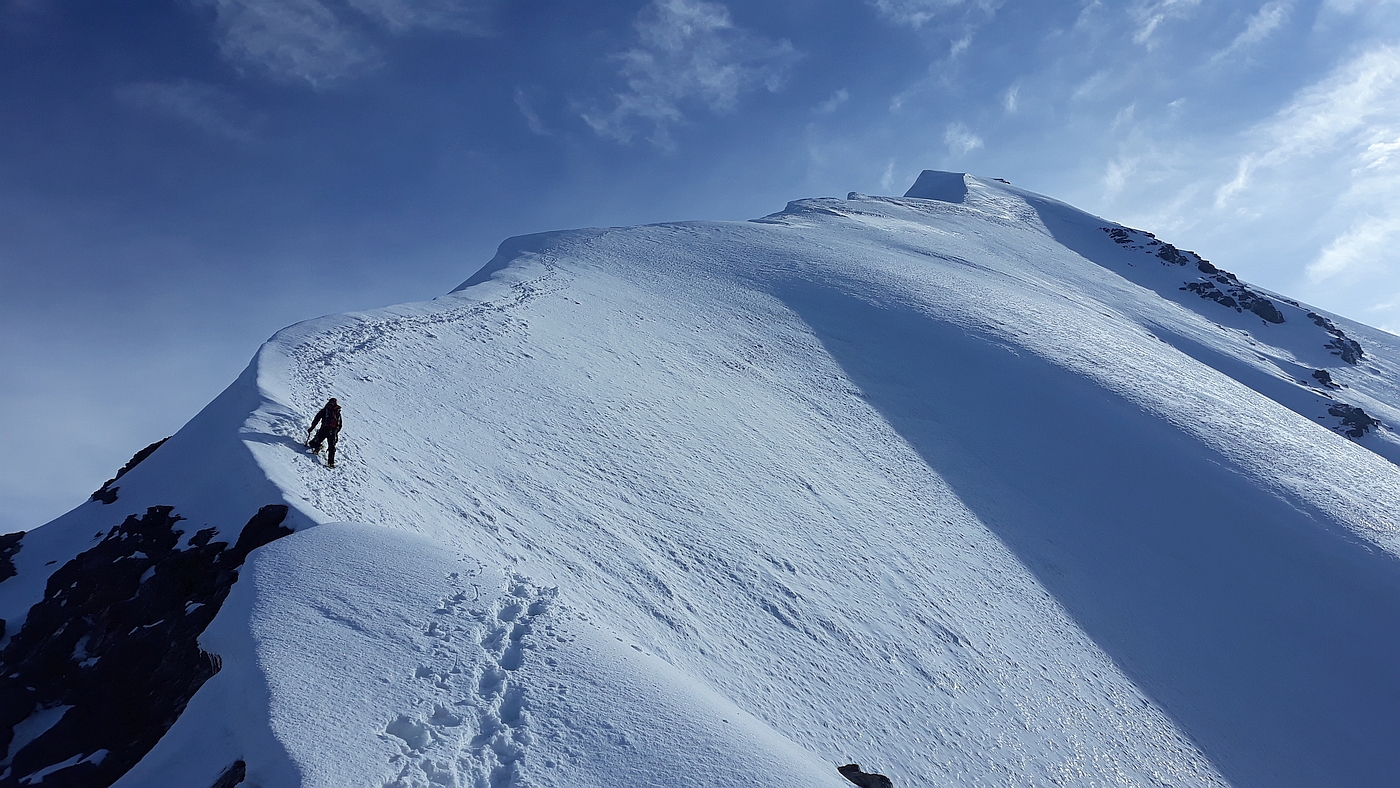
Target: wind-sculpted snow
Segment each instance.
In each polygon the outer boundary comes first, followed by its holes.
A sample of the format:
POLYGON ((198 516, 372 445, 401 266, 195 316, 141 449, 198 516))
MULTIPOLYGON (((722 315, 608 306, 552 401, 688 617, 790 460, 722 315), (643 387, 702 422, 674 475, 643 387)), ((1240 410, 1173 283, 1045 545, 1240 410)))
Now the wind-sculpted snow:
MULTIPOLYGON (((897 785, 1391 785, 1400 773, 1392 732, 1400 728, 1400 566, 1398 562, 1400 347, 1392 336, 1306 307, 1229 277, 1230 305, 1182 288, 1190 278, 1224 273, 1181 249, 1115 241, 1114 224, 1002 183, 937 173, 908 198, 805 199, 753 223, 682 223, 513 238, 463 288, 433 301, 313 320, 279 332, 223 397, 124 478, 117 506, 149 506, 162 490, 184 516, 210 518, 234 504, 280 496, 299 531, 254 552, 200 645, 223 660, 169 732, 119 785, 382 786, 851 785, 836 767, 852 763, 897 785), (331 395, 345 407, 339 466, 331 472, 300 446, 309 417, 331 395), (1354 361, 1333 354, 1340 335, 1366 349, 1354 361)), ((0 618, 23 617, 54 557, 75 555, 100 503, 23 536, 14 578, 0 585, 0 618)))

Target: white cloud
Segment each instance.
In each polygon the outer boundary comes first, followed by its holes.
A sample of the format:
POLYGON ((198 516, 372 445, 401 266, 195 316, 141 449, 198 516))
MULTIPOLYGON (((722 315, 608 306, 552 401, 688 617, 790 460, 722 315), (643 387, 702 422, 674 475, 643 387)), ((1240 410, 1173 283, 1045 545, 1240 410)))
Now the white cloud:
POLYGON ((222 54, 233 62, 249 66, 280 79, 306 82, 318 88, 362 74, 381 65, 384 58, 374 40, 378 30, 402 33, 416 28, 480 34, 485 28, 480 19, 486 5, 480 0, 346 0, 345 5, 321 0, 193 0, 215 8, 222 54))
POLYGON ((817 111, 823 114, 829 114, 834 112, 842 105, 849 100, 850 95, 848 89, 842 88, 834 92, 832 96, 818 106, 817 111))
POLYGON ((1020 84, 1016 83, 1009 87, 1004 93, 1002 99, 1002 104, 1006 114, 1016 114, 1018 107, 1020 88, 1020 84))
POLYGON ((1152 38, 1159 26, 1170 19, 1184 17, 1195 7, 1200 4, 1201 0, 1155 0, 1157 1, 1142 4, 1133 9, 1132 13, 1138 23, 1138 29, 1134 36, 1134 42, 1141 44, 1154 45, 1152 38))
POLYGON ((920 28, 953 10, 976 10, 991 13, 1002 5, 1003 0, 873 0, 873 4, 882 15, 897 23, 916 28, 920 28))
POLYGON ((725 6, 698 0, 655 0, 640 13, 635 25, 639 45, 617 56, 628 89, 615 95, 611 110, 585 112, 583 118, 598 134, 626 142, 638 134, 642 127, 649 127, 649 138, 656 146, 671 147, 669 128, 684 119, 682 104, 698 102, 717 114, 732 111, 742 93, 759 89, 777 92, 797 54, 788 41, 771 41, 735 26, 725 6))
POLYGON ((1400 46, 1378 46, 1337 66, 1328 76, 1299 91, 1289 103, 1247 135, 1248 149, 1237 157, 1233 178, 1216 189, 1215 208, 1233 210, 1237 215, 1256 216, 1283 194, 1291 204, 1312 209, 1317 234, 1327 239, 1305 269, 1309 284, 1331 288, 1363 287, 1362 283, 1382 277, 1400 256, 1400 184, 1400 85, 1400 46))
POLYGON ((484 17, 487 8, 484 3, 459 0, 345 0, 351 7, 395 32, 401 32, 416 29, 436 30, 480 34, 489 32, 484 17))
POLYGON ((1223 50, 1212 57, 1212 62, 1217 62, 1233 55, 1245 48, 1264 40, 1271 33, 1283 25, 1287 20, 1290 9, 1289 3, 1273 1, 1265 3, 1248 21, 1244 30, 1223 50))
POLYGON ((984 146, 983 140, 975 134, 962 123, 950 123, 945 130, 944 141, 950 152, 956 156, 961 156, 984 146))
POLYGON ((1111 73, 1106 69, 1093 74, 1078 85, 1071 95, 1071 100, 1076 101, 1098 98, 1105 93, 1105 87, 1110 82, 1111 73))
POLYGON ((531 132, 540 136, 549 136, 551 132, 546 128, 538 114, 534 109, 529 97, 522 88, 517 87, 514 96, 515 103, 524 118, 531 132))
POLYGON ((262 119, 252 113, 230 92, 217 86, 190 80, 181 80, 174 82, 144 82, 122 85, 113 92, 117 100, 132 108, 154 111, 190 124, 210 134, 234 140, 245 141, 251 138, 262 119))
POLYGON ((1387 215, 1363 217, 1350 226, 1344 233, 1332 240, 1306 269, 1309 280, 1315 283, 1341 276, 1351 279, 1385 270, 1386 264, 1397 260, 1396 248, 1400 241, 1400 213, 1393 212, 1387 215))
POLYGON ((1235 178, 1217 192, 1217 205, 1222 207, 1249 189, 1253 175, 1259 170, 1294 165, 1320 157, 1333 161, 1346 156, 1357 169, 1384 170, 1392 174, 1395 168, 1388 165, 1391 141, 1400 137, 1400 47, 1382 46, 1365 53, 1339 67, 1331 75, 1301 91, 1292 101, 1250 135, 1257 141, 1252 150, 1240 157, 1235 178))
POLYGON ((1103 179, 1104 190, 1107 195, 1112 196, 1119 194, 1136 171, 1140 160, 1136 157, 1125 157, 1121 156, 1108 164, 1103 179))
POLYGON ((1115 131, 1122 129, 1132 130, 1136 119, 1136 112, 1137 104, 1134 102, 1121 110, 1116 114, 1110 126, 1110 130, 1115 131))

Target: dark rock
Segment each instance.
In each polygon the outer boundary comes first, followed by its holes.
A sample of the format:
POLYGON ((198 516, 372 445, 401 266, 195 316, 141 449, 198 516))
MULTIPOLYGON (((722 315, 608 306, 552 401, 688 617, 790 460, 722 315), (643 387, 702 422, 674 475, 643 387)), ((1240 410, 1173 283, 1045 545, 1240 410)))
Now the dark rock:
MULTIPOLYGON (((21 540, 26 532, 21 531, 0 536, 0 583, 18 574, 13 562, 14 555, 18 553, 22 545, 21 540)), ((4 637, 6 630, 6 620, 0 617, 0 640, 4 637)))
POLYGON ((242 783, 246 777, 246 763, 242 760, 237 760, 221 773, 210 788, 231 788, 242 783))
POLYGON ((1172 245, 1163 243, 1157 252, 1157 256, 1164 261, 1171 264, 1185 266, 1191 261, 1176 248, 1172 245))
POLYGON ((90 496, 90 500, 99 501, 104 504, 110 504, 117 501, 119 487, 109 487, 115 480, 115 478, 108 480, 100 489, 96 491, 90 496))
POLYGON ((839 772, 849 781, 862 788, 892 788, 892 781, 887 777, 881 774, 867 773, 861 770, 859 764, 852 763, 837 767, 839 772))
POLYGON ((1240 312, 1247 310, 1274 324, 1285 323, 1285 317, 1270 299, 1252 290, 1231 273, 1218 268, 1195 252, 1180 249, 1171 244, 1162 242, 1150 233, 1122 227, 1101 227, 1118 245, 1152 254, 1166 265, 1187 266, 1194 265, 1199 272, 1206 275, 1197 281, 1187 283, 1181 288, 1240 312))
POLYGON ((289 510, 284 504, 264 506, 243 528, 235 544, 212 540, 214 529, 201 530, 182 550, 178 545, 184 532, 174 526, 183 520, 168 506, 156 506, 113 527, 102 541, 57 569, 49 578, 43 599, 31 608, 21 629, 0 653, 0 745, 8 749, 16 725, 38 710, 70 706, 57 724, 8 757, 11 766, 0 774, 0 788, 11 788, 44 767, 71 761, 72 765, 44 776, 44 788, 110 785, 142 758, 174 723, 198 688, 219 670, 218 658, 200 651, 197 639, 219 610, 250 551, 292 531, 281 524, 289 510))
POLYGON ((1266 298, 1256 296, 1247 306, 1249 310, 1270 323, 1279 324, 1285 322, 1284 316, 1270 300, 1266 298))
MULTIPOLYGON (((26 532, 21 531, 0 536, 0 583, 16 575, 17 571, 13 562, 13 558, 19 551, 21 547, 21 540, 26 532)), ((0 629, 0 637, 4 631, 0 629)))
POLYGON ((1337 389, 1342 388, 1332 378, 1330 374, 1327 370, 1318 369, 1312 373, 1312 377, 1321 385, 1326 388, 1337 389))
POLYGON ((1328 414, 1341 418, 1341 426, 1348 428, 1342 433, 1352 438, 1359 438, 1363 436, 1370 430, 1381 426, 1381 422, 1366 414, 1363 409, 1342 403, 1328 407, 1328 414))
POLYGON ((1364 355, 1361 345, 1357 342, 1347 337, 1343 331, 1327 318, 1310 310, 1307 315, 1316 325, 1324 329, 1331 337, 1325 347, 1348 363, 1356 365, 1364 355))
POLYGON ((110 504, 116 501, 119 488, 111 486, 119 479, 147 458, 170 438, 168 437, 147 446, 139 451, 119 470, 115 476, 104 483, 101 488, 93 493, 90 499, 100 501, 104 504, 110 504))

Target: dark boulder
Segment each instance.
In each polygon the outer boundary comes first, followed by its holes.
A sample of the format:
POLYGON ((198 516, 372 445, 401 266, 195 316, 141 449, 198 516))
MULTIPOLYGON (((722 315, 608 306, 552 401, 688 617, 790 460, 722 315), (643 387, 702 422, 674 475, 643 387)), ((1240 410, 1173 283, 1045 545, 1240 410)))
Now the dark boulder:
POLYGON ((1334 381, 1327 370, 1317 369, 1312 373, 1312 377, 1323 387, 1331 389, 1339 389, 1342 387, 1334 381))
POLYGON ((1271 323, 1278 324, 1285 322, 1284 316, 1276 306, 1269 299, 1256 296, 1248 305, 1248 309, 1263 319, 1271 323))
POLYGON ((892 788, 892 781, 884 775, 872 773, 867 773, 861 770, 859 764, 852 763, 837 767, 839 773, 852 783, 863 788, 892 788))

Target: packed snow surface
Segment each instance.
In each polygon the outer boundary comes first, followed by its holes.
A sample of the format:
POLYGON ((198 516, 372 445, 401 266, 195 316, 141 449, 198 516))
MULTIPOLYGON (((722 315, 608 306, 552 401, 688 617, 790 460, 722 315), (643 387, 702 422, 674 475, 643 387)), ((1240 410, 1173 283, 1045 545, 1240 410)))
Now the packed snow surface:
MULTIPOLYGON (((1400 784, 1400 467, 1399 339, 1212 273, 1213 266, 1148 236, 993 180, 927 172, 906 198, 806 199, 753 223, 699 222, 561 232, 512 239, 460 289, 432 301, 306 321, 272 337, 237 383, 121 481, 116 503, 90 502, 27 536, 0 591, 0 613, 14 634, 51 572, 124 517, 161 504, 228 540, 260 505, 287 503, 295 533, 255 550, 200 644, 222 661, 162 741, 117 784, 209 786, 238 759, 254 786, 850 786, 834 767, 854 761, 905 786, 1376 786, 1400 784), (337 469, 302 448, 308 419, 331 395, 345 408, 337 469), (1351 438, 1343 404, 1380 421, 1351 438)), ((63 711, 43 710, 25 728, 32 737, 63 711)))

